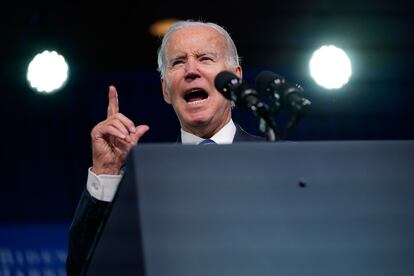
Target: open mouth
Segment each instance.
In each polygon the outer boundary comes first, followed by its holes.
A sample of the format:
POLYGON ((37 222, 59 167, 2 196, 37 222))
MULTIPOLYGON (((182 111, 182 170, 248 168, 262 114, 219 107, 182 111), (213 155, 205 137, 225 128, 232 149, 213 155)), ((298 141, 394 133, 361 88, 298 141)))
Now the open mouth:
POLYGON ((205 91, 201 89, 193 89, 186 93, 184 97, 185 101, 190 104, 196 104, 204 102, 208 97, 208 93, 205 91))

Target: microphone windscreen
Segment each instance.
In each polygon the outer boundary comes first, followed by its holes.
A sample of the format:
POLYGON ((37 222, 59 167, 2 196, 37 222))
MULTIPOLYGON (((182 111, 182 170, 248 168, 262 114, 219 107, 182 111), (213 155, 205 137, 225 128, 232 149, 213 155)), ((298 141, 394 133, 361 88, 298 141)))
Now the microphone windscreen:
POLYGON ((265 94, 269 92, 268 90, 272 85, 274 90, 285 83, 285 82, 284 78, 277 74, 273 72, 269 71, 264 71, 260 73, 259 73, 256 78, 255 83, 258 90, 260 94, 265 94))
POLYGON ((216 75, 214 82, 216 89, 221 93, 222 93, 224 97, 228 99, 232 99, 231 94, 241 83, 241 81, 236 75, 231 72, 227 71, 223 71, 216 75))

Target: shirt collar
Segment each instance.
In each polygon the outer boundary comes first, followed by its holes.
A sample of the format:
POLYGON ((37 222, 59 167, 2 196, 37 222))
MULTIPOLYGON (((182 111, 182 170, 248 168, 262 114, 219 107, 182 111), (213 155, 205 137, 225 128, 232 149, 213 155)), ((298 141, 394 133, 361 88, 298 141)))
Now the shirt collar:
MULTIPOLYGON (((233 141, 236 131, 236 127, 231 118, 230 120, 226 125, 210 138, 212 140, 218 144, 231 144, 233 141)), ((185 131, 181 128, 181 138, 182 144, 198 144, 202 141, 204 140, 204 139, 185 131)))

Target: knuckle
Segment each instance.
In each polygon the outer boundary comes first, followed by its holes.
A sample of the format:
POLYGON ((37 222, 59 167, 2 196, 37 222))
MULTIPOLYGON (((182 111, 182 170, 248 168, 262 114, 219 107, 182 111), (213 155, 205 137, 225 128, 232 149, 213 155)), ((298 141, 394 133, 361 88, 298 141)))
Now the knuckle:
POLYGON ((91 131, 91 134, 96 134, 98 132, 99 128, 100 125, 98 124, 94 126, 91 131))
POLYGON ((119 113, 114 114, 114 117, 119 120, 121 120, 125 118, 126 118, 123 114, 118 112, 119 113))

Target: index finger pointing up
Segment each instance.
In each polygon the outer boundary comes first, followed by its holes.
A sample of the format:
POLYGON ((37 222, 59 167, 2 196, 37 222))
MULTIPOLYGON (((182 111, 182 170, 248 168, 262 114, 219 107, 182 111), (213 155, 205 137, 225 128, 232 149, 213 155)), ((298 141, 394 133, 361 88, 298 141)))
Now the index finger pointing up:
POLYGON ((118 96, 117 91, 115 87, 111 85, 109 88, 108 97, 109 102, 107 112, 107 118, 119 112, 118 96))

